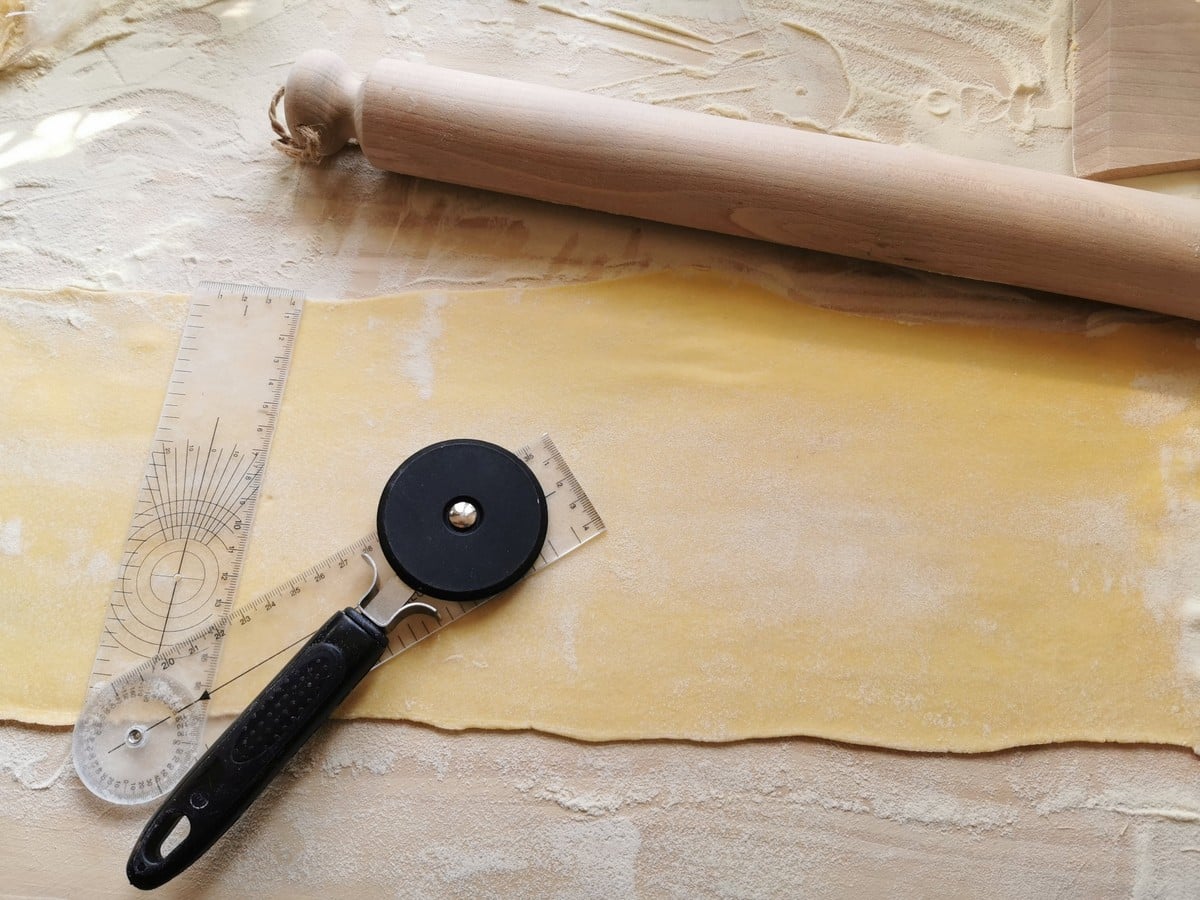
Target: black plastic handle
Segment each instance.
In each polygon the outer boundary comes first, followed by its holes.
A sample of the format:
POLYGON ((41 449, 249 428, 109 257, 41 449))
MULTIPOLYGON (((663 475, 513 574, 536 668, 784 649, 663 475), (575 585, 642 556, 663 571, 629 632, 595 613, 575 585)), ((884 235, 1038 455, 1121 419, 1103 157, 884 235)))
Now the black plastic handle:
POLYGON ((386 632, 357 609, 351 608, 335 613, 193 767, 143 829, 126 865, 130 884, 145 891, 163 885, 196 861, 218 840, 374 665, 387 645, 386 632), (187 835, 164 855, 163 844, 186 818, 187 835))

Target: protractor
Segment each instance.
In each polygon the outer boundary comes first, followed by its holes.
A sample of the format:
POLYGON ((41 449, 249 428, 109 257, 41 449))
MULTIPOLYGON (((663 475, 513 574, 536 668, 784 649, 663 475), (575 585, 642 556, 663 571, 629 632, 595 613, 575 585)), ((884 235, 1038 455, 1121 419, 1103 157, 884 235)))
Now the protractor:
POLYGON ((202 735, 204 720, 202 704, 191 704, 189 692, 172 678, 147 671, 150 667, 141 667, 92 691, 75 728, 72 751, 76 769, 83 783, 97 796, 117 804, 140 804, 157 798, 187 770, 203 750, 202 735))

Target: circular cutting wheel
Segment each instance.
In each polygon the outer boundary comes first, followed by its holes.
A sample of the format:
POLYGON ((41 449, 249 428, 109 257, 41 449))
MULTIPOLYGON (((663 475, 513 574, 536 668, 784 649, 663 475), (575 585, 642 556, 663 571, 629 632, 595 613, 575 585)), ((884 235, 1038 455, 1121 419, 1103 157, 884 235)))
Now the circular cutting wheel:
POLYGON ((485 441, 458 439, 435 444, 418 451, 399 466, 384 488, 378 509, 377 526, 381 548, 390 565, 410 586, 433 598, 460 601, 481 600, 503 591, 526 574, 537 559, 546 536, 547 510, 544 493, 530 468, 510 451, 485 441))

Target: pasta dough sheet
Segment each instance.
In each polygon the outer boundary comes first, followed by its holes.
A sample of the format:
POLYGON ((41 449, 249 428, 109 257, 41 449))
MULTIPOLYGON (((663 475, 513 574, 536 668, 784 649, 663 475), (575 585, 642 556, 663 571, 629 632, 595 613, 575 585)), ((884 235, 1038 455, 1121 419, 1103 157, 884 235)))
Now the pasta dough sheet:
MULTIPOLYGON (((421 294, 307 305, 243 581, 243 597, 271 586, 370 530, 380 488, 402 458, 433 440, 473 435, 513 447, 550 431, 608 523, 609 533, 371 675, 342 714, 413 719, 449 728, 534 728, 590 740, 661 737, 712 740, 802 734, 905 749, 975 751, 1057 740, 1198 743, 1200 654, 1197 328, 1183 321, 1116 325, 1085 335, 992 326, 909 324, 826 311, 712 277, 677 274, 550 289, 421 294)), ((0 294, 0 454, 1 716, 54 725, 76 717, 186 308, 184 297, 0 294)))

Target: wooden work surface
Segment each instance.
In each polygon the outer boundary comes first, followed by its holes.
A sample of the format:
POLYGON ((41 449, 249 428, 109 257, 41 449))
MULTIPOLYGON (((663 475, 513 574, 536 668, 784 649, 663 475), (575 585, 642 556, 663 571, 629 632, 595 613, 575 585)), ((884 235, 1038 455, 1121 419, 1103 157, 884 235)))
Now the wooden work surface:
MULTIPOLYGON (((320 169, 297 167, 270 149, 265 104, 296 54, 324 45, 360 66, 385 53, 642 100, 939 149, 1063 172, 1071 166, 1066 61, 1069 2, 972 3, 960 29, 948 7, 902 12, 871 2, 676 2, 616 5, 476 0, 428 11, 398 0, 220 0, 216 3, 112 4, 101 18, 63 37, 42 67, 1 74, 0 163, 0 279, 3 287, 185 290, 207 277, 285 284, 321 297, 364 297, 408 288, 575 282, 670 268, 721 271, 786 294, 802 293, 825 306, 915 319, 1020 320, 1039 327, 1077 328, 1100 308, 1078 303, 383 175, 349 152, 320 169)), ((896 753, 797 739, 707 745, 666 742, 583 744, 533 733, 446 733, 406 723, 336 723, 311 745, 221 847, 162 894, 212 896, 805 896, 1186 896, 1200 880, 1200 793, 1194 754, 1176 747, 1057 746, 966 757, 896 753)), ((92 798, 68 769, 51 779, 66 751, 68 732, 9 722, 1 726, 0 893, 15 896, 131 896, 122 867, 146 812, 109 807, 92 798)), ((1195 183, 1175 178, 1166 188, 1197 196, 1195 183)))

